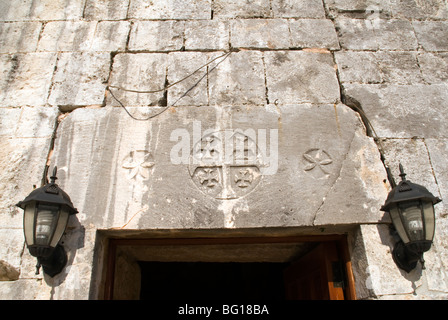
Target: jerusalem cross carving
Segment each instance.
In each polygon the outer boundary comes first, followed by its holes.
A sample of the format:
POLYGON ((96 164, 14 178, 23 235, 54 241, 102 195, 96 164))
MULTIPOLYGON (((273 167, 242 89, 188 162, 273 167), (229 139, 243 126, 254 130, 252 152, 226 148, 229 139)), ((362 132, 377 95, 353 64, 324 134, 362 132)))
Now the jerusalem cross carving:
POLYGON ((246 195, 256 188, 261 179, 260 168, 260 155, 256 143, 252 138, 240 131, 218 131, 204 136, 194 145, 190 161, 190 174, 191 178, 200 191, 214 198, 224 200, 235 199, 246 195))

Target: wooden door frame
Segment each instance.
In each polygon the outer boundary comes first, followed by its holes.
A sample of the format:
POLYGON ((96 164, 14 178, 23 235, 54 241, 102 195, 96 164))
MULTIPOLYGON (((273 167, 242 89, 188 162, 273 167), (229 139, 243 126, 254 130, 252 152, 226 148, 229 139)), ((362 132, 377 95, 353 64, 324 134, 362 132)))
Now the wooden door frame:
POLYGON ((212 238, 208 237, 200 238, 140 238, 136 239, 130 238, 109 238, 106 256, 106 274, 105 279, 104 294, 103 298, 106 300, 112 300, 114 295, 114 285, 116 261, 116 255, 118 247, 123 246, 147 246, 180 245, 216 245, 239 244, 263 244, 286 243, 311 242, 322 242, 331 241, 336 243, 339 255, 343 262, 345 269, 346 285, 344 291, 345 299, 350 300, 356 300, 355 284, 346 235, 316 235, 311 236, 303 236, 249 237, 226 237, 212 238))

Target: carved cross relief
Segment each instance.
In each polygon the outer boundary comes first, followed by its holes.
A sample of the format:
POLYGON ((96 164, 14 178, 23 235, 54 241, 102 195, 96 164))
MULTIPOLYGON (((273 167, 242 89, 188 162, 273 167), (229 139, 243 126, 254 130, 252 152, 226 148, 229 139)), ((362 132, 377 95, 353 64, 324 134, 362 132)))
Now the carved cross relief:
POLYGON ((190 174, 191 178, 197 187, 204 193, 217 199, 235 199, 246 195, 256 188, 261 178, 260 170, 261 158, 255 141, 250 137, 239 131, 232 133, 224 131, 218 131, 205 136, 194 145, 190 161, 190 174))
POLYGON ((123 168, 128 170, 127 179, 136 179, 145 180, 149 178, 150 170, 154 165, 153 157, 149 151, 145 150, 136 150, 130 152, 123 161, 122 166, 123 168))
POLYGON ((325 150, 318 148, 312 148, 303 154, 303 158, 304 166, 303 171, 312 173, 316 177, 323 177, 327 178, 330 174, 329 168, 333 161, 330 155, 325 150))

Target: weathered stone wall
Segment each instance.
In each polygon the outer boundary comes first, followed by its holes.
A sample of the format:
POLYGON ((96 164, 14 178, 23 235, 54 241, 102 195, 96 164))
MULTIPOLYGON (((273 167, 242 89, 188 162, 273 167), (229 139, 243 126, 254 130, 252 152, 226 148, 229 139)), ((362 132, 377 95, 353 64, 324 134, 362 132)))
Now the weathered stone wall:
POLYGON ((448 91, 448 4, 442 0, 323 0, 187 0, 128 0, 39 0, 0 2, 0 244, 0 299, 83 299, 99 297, 94 253, 98 230, 211 229, 292 228, 318 230, 334 226, 350 226, 349 237, 358 298, 399 299, 448 298, 447 209, 445 201, 436 206, 437 227, 434 245, 425 255, 426 270, 417 269, 408 274, 398 269, 389 255, 395 241, 389 233, 389 219, 380 211, 389 187, 376 143, 367 136, 360 116, 350 108, 363 108, 381 140, 388 164, 398 180, 398 161, 403 164, 411 181, 425 185, 434 194, 445 200, 448 194, 447 160, 448 146, 446 130, 448 91), (69 194, 80 213, 71 219, 63 242, 68 254, 68 267, 55 278, 34 274, 35 261, 24 245, 21 210, 13 206, 40 183, 46 162, 58 166, 59 185, 69 194), (266 132, 268 153, 256 148, 254 162, 230 163, 192 163, 191 152, 223 137, 223 131, 266 132), (182 133, 191 133, 186 163, 174 163, 172 153, 182 133), (262 174, 270 150, 278 150, 277 170, 272 174, 262 174), (138 119, 164 112, 148 121, 135 121, 121 108, 118 100, 138 119), (207 66, 165 92, 158 89, 177 82, 209 62, 207 66), (209 136, 193 136, 198 124, 209 136), (157 92, 143 93, 122 90, 116 87, 157 92))

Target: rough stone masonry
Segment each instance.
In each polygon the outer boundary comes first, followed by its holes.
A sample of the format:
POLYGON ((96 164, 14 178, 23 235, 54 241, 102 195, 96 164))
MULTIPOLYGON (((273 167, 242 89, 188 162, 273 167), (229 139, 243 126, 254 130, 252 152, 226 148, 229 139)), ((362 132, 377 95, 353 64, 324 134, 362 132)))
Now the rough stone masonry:
POLYGON ((445 0, 131 0, 29 0, 0 2, 0 299, 94 299, 102 297, 93 270, 100 267, 94 257, 97 230, 153 230, 291 228, 318 230, 336 226, 355 228, 349 239, 358 299, 444 299, 448 298, 447 209, 445 201, 436 206, 436 235, 432 249, 425 254, 426 270, 417 269, 408 274, 395 267, 390 252, 395 242, 389 232, 389 219, 379 210, 390 188, 384 165, 388 165, 398 180, 398 163, 402 162, 411 181, 424 185, 435 195, 448 200, 448 134, 448 6, 445 0), (68 193, 80 213, 71 219, 63 242, 70 261, 63 273, 53 278, 34 274, 35 259, 29 255, 24 243, 21 212, 14 205, 40 184, 45 165, 58 166, 59 185, 68 193), (239 163, 220 159, 225 131, 248 145, 255 139, 255 147, 241 150, 254 155, 239 163), (172 132, 189 133, 189 148, 178 147, 186 162, 173 163, 172 151, 182 139, 172 132), (261 175, 270 150, 279 153, 275 174, 261 175), (207 151, 214 161, 193 163, 194 150, 207 151), (358 110, 363 110, 376 132, 368 132, 358 110), (383 146, 386 158, 383 164, 377 147, 383 146), (193 136, 198 124, 205 135, 193 136), (267 139, 264 150, 259 136, 267 139))

